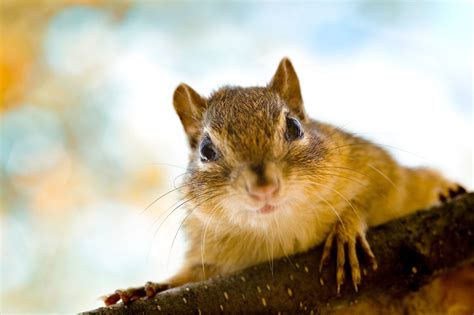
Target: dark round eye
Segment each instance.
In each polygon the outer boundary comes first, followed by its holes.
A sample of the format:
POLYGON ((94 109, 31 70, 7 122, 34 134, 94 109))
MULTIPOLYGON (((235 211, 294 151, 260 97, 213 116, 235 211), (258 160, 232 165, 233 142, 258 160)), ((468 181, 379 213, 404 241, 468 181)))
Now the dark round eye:
POLYGON ((210 138, 207 136, 201 141, 200 146, 200 158, 202 162, 208 162, 217 160, 218 156, 217 151, 210 138))
POLYGON ((304 134, 302 127, 299 121, 295 118, 291 117, 287 117, 286 120, 287 130, 286 128, 285 138, 289 141, 294 141, 302 138, 304 134))

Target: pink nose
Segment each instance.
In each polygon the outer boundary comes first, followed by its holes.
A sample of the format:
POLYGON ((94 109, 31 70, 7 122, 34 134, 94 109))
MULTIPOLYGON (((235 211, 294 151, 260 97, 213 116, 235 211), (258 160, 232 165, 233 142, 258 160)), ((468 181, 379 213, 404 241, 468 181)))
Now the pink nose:
POLYGON ((248 192, 251 197, 259 201, 264 201, 269 200, 275 196, 279 189, 279 188, 278 184, 266 184, 268 185, 260 186, 254 186, 250 188, 248 192))

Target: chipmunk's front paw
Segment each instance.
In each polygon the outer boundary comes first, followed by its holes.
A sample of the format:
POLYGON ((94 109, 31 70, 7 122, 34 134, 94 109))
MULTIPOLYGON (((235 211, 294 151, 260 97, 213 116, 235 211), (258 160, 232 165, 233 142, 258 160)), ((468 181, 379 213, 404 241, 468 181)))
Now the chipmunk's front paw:
POLYGON ((320 272, 322 271, 323 267, 329 263, 331 255, 331 251, 334 243, 336 243, 336 270, 337 294, 339 294, 341 285, 344 283, 345 278, 346 250, 351 270, 352 280, 356 293, 361 282, 361 273, 359 261, 356 249, 358 243, 366 255, 373 270, 377 270, 377 263, 375 257, 365 236, 365 231, 356 229, 353 231, 345 228, 343 224, 337 222, 334 226, 326 240, 320 264, 320 272))
POLYGON ((112 305, 117 303, 121 300, 124 304, 128 304, 133 301, 138 299, 145 298, 153 298, 156 294, 169 288, 169 285, 165 284, 161 284, 152 282, 146 282, 145 286, 134 288, 125 289, 125 290, 120 289, 115 291, 114 293, 104 297, 103 300, 107 306, 112 305))

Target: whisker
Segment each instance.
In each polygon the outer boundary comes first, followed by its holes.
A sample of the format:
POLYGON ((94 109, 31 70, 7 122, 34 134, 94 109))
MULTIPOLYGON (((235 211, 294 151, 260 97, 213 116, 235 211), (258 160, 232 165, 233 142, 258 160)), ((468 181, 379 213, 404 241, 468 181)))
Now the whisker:
POLYGON ((173 238, 170 249, 168 254, 167 265, 167 269, 169 265, 169 261, 171 254, 172 250, 178 234, 180 230, 184 223, 199 206, 215 197, 220 196, 218 195, 213 195, 199 203, 193 207, 181 222, 173 238))
POLYGON ((341 174, 327 173, 319 173, 316 175, 327 176, 333 176, 343 178, 349 180, 362 186, 365 186, 365 184, 352 178, 340 175, 341 174))
POLYGON ((347 167, 341 166, 329 165, 327 166, 318 166, 318 169, 340 169, 354 172, 355 173, 363 176, 369 179, 373 179, 370 176, 357 170, 347 167))
POLYGON ((222 202, 219 202, 214 209, 213 209, 209 218, 205 225, 204 232, 201 238, 201 262, 203 274, 203 278, 204 280, 206 279, 205 266, 204 261, 206 260, 204 259, 205 253, 205 242, 206 238, 207 230, 213 217, 219 208, 222 202))
POLYGON ((272 275, 273 277, 274 267, 274 256, 273 239, 273 227, 270 223, 271 239, 271 267, 272 275))
POLYGON ((138 214, 141 215, 150 208, 157 202, 163 198, 164 197, 177 190, 189 185, 190 184, 183 184, 182 186, 176 187, 156 198, 147 206, 138 214))
POLYGON ((282 248, 282 250, 284 254, 288 260, 292 267, 296 269, 296 267, 291 260, 286 251, 285 248, 284 242, 283 242, 281 234, 281 228, 279 224, 279 221, 274 218, 272 219, 275 220, 276 224, 278 227, 278 235, 282 248))
MULTIPOLYGON (((358 184, 363 187, 367 187, 367 184, 361 182, 349 177, 343 176, 339 173, 338 174, 332 173, 322 173, 318 172, 317 175, 322 175, 322 179, 325 176, 333 176, 337 177, 344 178, 358 184)), ((352 169, 343 167, 342 169, 355 172, 356 173, 364 176, 365 177, 372 183, 374 182, 374 179, 370 176, 352 169)), ((382 193, 377 190, 372 190, 372 193, 374 193, 381 198, 387 200, 387 195, 382 193)), ((322 167, 322 169, 330 169, 332 168, 326 167, 322 167)))
POLYGON ((346 201, 353 211, 354 213, 358 218, 360 221, 360 217, 356 210, 350 201, 341 193, 335 189, 329 186, 325 185, 313 181, 308 184, 313 185, 315 185, 328 189, 332 191, 338 195, 344 200, 346 201))
POLYGON ((399 189, 391 179, 385 174, 380 170, 374 166, 369 164, 368 166, 377 172, 384 178, 393 186, 395 190, 399 191, 399 189))
POLYGON ((346 229, 344 223, 341 218, 339 214, 332 204, 324 198, 317 194, 316 195, 317 197, 324 202, 332 209, 334 213, 337 217, 342 226, 344 231, 346 232, 346 229))
POLYGON ((271 271, 273 277, 273 270, 272 266, 271 261, 270 253, 268 245, 268 237, 266 233, 263 233, 264 240, 266 247, 267 254, 268 258, 268 262, 270 267, 270 271, 271 271))
POLYGON ((176 176, 173 180, 173 186, 176 187, 176 183, 177 179, 181 177, 191 173, 191 171, 187 171, 187 172, 182 173, 176 176))
POLYGON ((370 142, 360 139, 360 142, 358 142, 348 143, 331 148, 329 148, 327 152, 332 152, 332 151, 347 147, 356 146, 375 146, 384 147, 413 155, 424 160, 428 160, 427 158, 418 154, 390 145, 376 142, 370 142))
MULTIPOLYGON (((158 233, 162 226, 169 217, 178 209, 182 206, 191 201, 197 198, 197 196, 196 196, 183 201, 181 200, 176 203, 181 203, 171 210, 161 222, 158 227, 155 231, 152 238, 148 252, 148 257, 150 257, 152 244, 156 237, 158 233)), ((174 207, 172 206, 167 209, 174 207)), ((163 213, 163 214, 164 215, 166 212, 163 213)), ((157 221, 156 219, 155 222, 157 221)))
POLYGON ((188 168, 186 167, 182 167, 184 166, 168 163, 158 163, 153 162, 149 163, 146 164, 150 165, 154 165, 167 166, 171 167, 178 168, 186 170, 188 168))
POLYGON ((175 206, 186 199, 183 198, 187 198, 189 195, 190 194, 186 194, 180 199, 179 199, 172 204, 168 207, 167 208, 164 212, 160 213, 160 214, 152 223, 150 227, 150 228, 154 228, 153 227, 161 218, 167 214, 169 210, 175 207, 175 206))
MULTIPOLYGON (((194 200, 203 196, 206 196, 206 194, 210 194, 212 192, 208 192, 206 193, 202 193, 193 197, 191 197, 183 203, 194 200)), ((184 198, 186 198, 192 194, 191 192, 188 192, 183 198, 177 201, 170 206, 167 210, 168 210, 173 207, 177 204, 183 201, 184 198)), ((161 226, 173 212, 178 208, 182 206, 182 204, 178 206, 169 213, 163 221, 158 228, 158 230, 161 226)), ((166 211, 160 215, 152 224, 152 226, 164 215, 166 214, 166 211)), ((218 188, 223 185, 216 185, 212 187, 214 188, 218 188)), ((192 185, 189 183, 185 185, 192 185)))

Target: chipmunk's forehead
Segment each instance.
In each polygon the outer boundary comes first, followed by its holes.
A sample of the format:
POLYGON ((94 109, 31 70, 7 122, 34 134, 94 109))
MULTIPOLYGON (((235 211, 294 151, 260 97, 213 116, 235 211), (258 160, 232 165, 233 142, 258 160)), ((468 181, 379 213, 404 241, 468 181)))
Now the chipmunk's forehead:
POLYGON ((218 133, 237 134, 247 131, 269 133, 280 123, 282 114, 283 104, 279 97, 276 94, 265 88, 222 88, 213 94, 208 100, 207 122, 212 130, 218 133))

